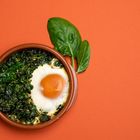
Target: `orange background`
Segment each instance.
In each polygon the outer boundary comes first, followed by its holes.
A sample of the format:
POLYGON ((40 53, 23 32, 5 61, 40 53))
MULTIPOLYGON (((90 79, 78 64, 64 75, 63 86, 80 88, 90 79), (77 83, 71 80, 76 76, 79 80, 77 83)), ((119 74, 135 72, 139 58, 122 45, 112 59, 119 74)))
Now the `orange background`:
POLYGON ((16 128, 11 127, 0 120, 0 140, 39 140, 77 140, 140 140, 140 62, 140 0, 60 0, 0 0, 0 55, 8 49, 18 44, 32 42, 46 44, 52 46, 50 42, 46 27, 46 25, 48 18, 55 16, 63 17, 69 20, 77 26, 81 33, 83 39, 88 39, 91 46, 91 58, 90 65, 87 71, 82 74, 78 75, 79 85, 78 98, 76 103, 70 111, 63 116, 64 117, 48 128, 32 131, 21 130, 16 128))

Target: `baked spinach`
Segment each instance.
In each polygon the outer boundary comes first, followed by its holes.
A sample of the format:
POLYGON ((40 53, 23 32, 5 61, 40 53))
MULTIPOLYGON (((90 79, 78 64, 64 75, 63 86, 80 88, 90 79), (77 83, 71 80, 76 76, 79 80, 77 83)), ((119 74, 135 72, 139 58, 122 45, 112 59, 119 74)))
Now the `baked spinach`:
MULTIPOLYGON (((30 94, 33 87, 31 84, 31 79, 33 71, 39 66, 45 64, 50 64, 54 56, 50 53, 40 49, 36 49, 34 48, 32 49, 25 49, 11 55, 8 59, 1 63, 0 64, 0 112, 2 112, 14 121, 26 124, 32 124, 46 121, 50 120, 50 116, 48 116, 47 112, 39 111, 38 111, 31 98, 30 94), (39 122, 36 122, 36 118, 38 118, 39 122)), ((62 67, 64 66, 60 63, 62 62, 58 62, 56 63, 57 67, 62 67)))
POLYGON ((82 71, 86 70, 86 68, 87 68, 89 64, 90 54, 90 49, 89 44, 87 40, 85 40, 81 43, 81 47, 80 45, 78 52, 77 57, 78 66, 77 73, 84 72, 82 71))
POLYGON ((73 24, 66 20, 62 18, 61 18, 53 17, 55 18, 50 18, 48 21, 48 22, 47 26, 50 38, 52 43, 57 51, 58 51, 65 56, 65 55, 73 57, 72 58, 72 65, 74 68, 74 59, 77 55, 77 52, 81 43, 81 37, 79 32, 75 26, 73 24))

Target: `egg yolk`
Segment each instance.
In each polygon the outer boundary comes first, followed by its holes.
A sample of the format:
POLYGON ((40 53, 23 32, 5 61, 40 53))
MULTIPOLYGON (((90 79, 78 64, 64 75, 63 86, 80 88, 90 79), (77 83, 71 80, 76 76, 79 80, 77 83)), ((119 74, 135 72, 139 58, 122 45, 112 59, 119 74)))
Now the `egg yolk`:
POLYGON ((41 80, 41 83, 40 83, 43 90, 44 97, 45 96, 51 98, 55 98, 59 96, 64 88, 66 82, 63 77, 57 74, 51 74, 49 75, 48 75, 41 80))

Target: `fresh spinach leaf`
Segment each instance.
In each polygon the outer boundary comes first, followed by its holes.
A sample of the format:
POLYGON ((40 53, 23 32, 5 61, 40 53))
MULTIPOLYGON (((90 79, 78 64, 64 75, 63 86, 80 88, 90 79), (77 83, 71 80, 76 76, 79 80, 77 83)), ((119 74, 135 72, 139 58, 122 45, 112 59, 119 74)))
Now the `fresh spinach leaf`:
POLYGON ((87 40, 85 40, 81 43, 81 47, 80 45, 78 52, 77 57, 78 66, 77 73, 80 73, 86 70, 89 64, 90 56, 90 49, 89 44, 87 40))
POLYGON ((57 51, 58 51, 65 56, 65 55, 73 57, 72 58, 72 65, 74 68, 74 57, 78 56, 77 55, 77 52, 81 43, 81 37, 79 32, 75 26, 73 24, 66 20, 62 18, 54 17, 55 18, 50 18, 48 21, 48 22, 47 26, 50 38, 52 43, 57 51))

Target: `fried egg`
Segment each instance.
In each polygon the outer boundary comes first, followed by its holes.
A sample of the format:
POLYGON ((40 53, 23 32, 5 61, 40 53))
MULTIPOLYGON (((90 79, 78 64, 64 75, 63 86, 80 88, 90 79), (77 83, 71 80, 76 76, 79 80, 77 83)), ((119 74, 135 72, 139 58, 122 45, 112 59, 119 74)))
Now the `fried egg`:
POLYGON ((68 97, 69 91, 69 79, 67 73, 64 68, 59 68, 52 65, 46 64, 42 65, 44 66, 40 66, 32 73, 31 84, 33 85, 33 89, 31 91, 31 97, 33 101, 33 102, 36 106, 38 111, 48 112, 48 115, 53 116, 54 113, 56 112, 59 105, 63 105, 66 101, 68 97))

